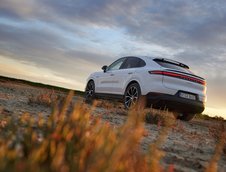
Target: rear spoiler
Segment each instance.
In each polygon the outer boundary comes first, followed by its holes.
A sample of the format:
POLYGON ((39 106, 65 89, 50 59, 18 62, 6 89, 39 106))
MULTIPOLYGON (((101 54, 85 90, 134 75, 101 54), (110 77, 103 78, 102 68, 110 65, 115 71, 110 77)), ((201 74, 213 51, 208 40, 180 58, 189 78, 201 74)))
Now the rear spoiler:
POLYGON ((152 60, 158 62, 163 62, 173 64, 181 67, 187 69, 189 69, 189 66, 186 65, 177 61, 169 59, 163 58, 156 58, 152 60))

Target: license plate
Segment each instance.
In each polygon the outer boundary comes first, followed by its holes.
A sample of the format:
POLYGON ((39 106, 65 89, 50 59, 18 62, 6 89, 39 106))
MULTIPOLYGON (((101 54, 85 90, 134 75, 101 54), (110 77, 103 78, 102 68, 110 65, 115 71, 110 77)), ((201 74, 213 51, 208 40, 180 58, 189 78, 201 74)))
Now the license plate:
POLYGON ((196 96, 191 94, 187 93, 180 92, 179 96, 183 98, 194 100, 196 100, 196 96))

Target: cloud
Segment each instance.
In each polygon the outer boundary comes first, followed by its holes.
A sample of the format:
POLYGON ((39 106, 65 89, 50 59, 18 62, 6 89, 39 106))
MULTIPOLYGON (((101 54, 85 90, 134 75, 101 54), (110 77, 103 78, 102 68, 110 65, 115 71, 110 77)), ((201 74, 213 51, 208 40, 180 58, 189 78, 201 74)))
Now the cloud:
POLYGON ((168 57, 176 59, 189 65, 198 74, 206 78, 209 83, 209 101, 212 103, 226 100, 226 93, 223 87, 219 88, 218 83, 225 86, 226 80, 226 51, 225 47, 226 37, 226 2, 223 0, 202 0, 198 1, 194 0, 187 1, 181 0, 143 0, 139 1, 133 0, 73 0, 53 0, 55 1, 47 0, 1 0, 0 7, 0 55, 20 61, 22 63, 32 64, 36 67, 49 69, 55 76, 73 78, 85 84, 85 79, 91 72, 99 69, 102 65, 111 63, 115 58, 125 55, 151 55, 168 57), (219 94, 221 94, 221 98, 217 99, 219 94))

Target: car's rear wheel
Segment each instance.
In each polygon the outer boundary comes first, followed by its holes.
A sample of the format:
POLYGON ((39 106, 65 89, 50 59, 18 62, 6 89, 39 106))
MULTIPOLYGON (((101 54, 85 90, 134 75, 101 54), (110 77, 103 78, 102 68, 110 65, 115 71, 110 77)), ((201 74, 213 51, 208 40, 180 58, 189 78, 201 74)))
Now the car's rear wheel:
POLYGON ((139 84, 135 83, 131 84, 127 87, 127 88, 124 95, 124 105, 126 109, 128 109, 133 106, 136 105, 141 95, 141 90, 139 84))
POLYGON ((177 113, 176 118, 184 121, 189 121, 193 119, 196 114, 188 113, 183 113, 182 114, 178 114, 177 113))
POLYGON ((95 93, 95 85, 94 80, 93 82, 92 80, 88 82, 85 90, 85 101, 88 103, 92 103, 93 99, 94 101, 95 93))

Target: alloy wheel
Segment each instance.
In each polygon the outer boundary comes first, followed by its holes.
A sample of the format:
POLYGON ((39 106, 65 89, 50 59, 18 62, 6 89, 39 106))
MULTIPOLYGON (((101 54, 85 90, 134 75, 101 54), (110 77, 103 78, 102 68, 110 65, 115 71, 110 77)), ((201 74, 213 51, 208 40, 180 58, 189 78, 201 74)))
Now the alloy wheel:
POLYGON ((93 97, 94 93, 94 86, 93 82, 89 82, 87 85, 86 90, 86 97, 89 98, 93 97))
POLYGON ((125 103, 124 101, 126 108, 132 107, 131 106, 135 105, 138 99, 139 94, 138 90, 139 89, 134 86, 133 86, 131 87, 127 90, 127 91, 125 95, 125 103))

